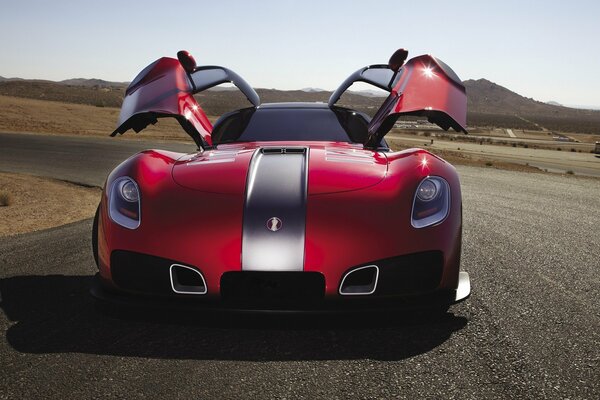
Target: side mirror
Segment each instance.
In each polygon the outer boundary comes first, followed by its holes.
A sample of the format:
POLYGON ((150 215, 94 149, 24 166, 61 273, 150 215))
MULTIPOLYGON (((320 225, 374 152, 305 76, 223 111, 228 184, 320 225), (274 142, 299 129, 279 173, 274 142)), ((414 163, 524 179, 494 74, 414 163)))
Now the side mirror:
POLYGON ((177 53, 177 57, 184 70, 189 74, 191 74, 196 69, 197 65, 197 64, 194 58, 188 51, 182 50, 177 53))

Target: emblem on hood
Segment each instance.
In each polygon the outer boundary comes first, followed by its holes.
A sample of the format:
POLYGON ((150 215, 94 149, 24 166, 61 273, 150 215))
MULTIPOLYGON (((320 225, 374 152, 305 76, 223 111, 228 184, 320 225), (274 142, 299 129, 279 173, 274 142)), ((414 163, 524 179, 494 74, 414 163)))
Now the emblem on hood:
POLYGON ((277 217, 273 217, 268 220, 266 225, 268 230, 275 232, 281 229, 282 225, 282 221, 278 218, 277 217))

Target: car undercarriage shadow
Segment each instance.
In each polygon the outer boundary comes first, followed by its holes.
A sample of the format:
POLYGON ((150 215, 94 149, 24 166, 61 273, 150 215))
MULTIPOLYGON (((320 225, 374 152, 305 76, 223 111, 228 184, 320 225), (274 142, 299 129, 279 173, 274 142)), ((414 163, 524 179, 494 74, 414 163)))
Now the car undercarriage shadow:
POLYGON ((466 326, 467 319, 449 313, 434 319, 396 314, 308 315, 248 314, 191 312, 171 314, 144 314, 114 315, 100 312, 88 292, 91 276, 75 276, 50 275, 46 276, 17 276, 0 280, 1 307, 9 321, 5 322, 7 342, 18 351, 28 353, 49 353, 76 352, 92 354, 174 359, 225 360, 258 361, 363 359, 399 360, 427 352, 449 339, 452 334, 466 326))

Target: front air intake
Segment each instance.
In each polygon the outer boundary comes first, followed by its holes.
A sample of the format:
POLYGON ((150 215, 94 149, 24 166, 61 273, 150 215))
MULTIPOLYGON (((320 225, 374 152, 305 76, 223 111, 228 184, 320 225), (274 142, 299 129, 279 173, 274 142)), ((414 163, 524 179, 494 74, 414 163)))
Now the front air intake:
POLYGON ((197 270, 191 267, 178 264, 173 264, 170 268, 170 277, 172 290, 176 293, 181 294, 207 294, 207 289, 205 281, 201 273, 197 270))
POLYGON ((377 285, 379 273, 379 268, 375 265, 370 265, 357 268, 346 273, 343 278, 340 286, 339 293, 342 295, 369 295, 375 292, 377 285))

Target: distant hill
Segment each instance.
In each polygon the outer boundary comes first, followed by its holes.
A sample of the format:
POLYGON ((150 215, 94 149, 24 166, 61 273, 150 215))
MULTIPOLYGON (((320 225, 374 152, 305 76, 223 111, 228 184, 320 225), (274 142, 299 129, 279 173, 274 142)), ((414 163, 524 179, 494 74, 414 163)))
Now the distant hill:
POLYGON ((600 134, 600 111, 579 109, 541 102, 522 96, 486 79, 468 80, 463 82, 467 90, 468 104, 468 125, 483 125, 522 129, 544 129, 568 132, 583 132, 600 134))
POLYGON ((0 76, 0 82, 5 81, 23 81, 26 79, 13 77, 12 78, 8 78, 0 76))
MULTIPOLYGON (((111 82, 95 79, 71 79, 59 82, 21 79, 22 80, 0 80, 0 95, 93 105, 101 107, 120 107, 128 84, 120 82, 111 82)), ((237 108, 248 107, 249 104, 245 98, 235 87, 224 87, 211 88, 213 89, 194 95, 208 115, 220 115, 237 108)), ((294 90, 284 91, 272 89, 259 89, 257 91, 263 103, 300 101, 305 102, 327 102, 332 92, 317 90, 312 91, 294 90)), ((350 92, 345 94, 339 104, 370 113, 374 113, 380 104, 382 100, 350 92)))
POLYGON ((125 87, 112 87, 92 86, 70 85, 52 81, 32 80, 14 80, 10 80, 0 81, 0 95, 65 102, 69 103, 86 104, 102 107, 120 107, 125 91, 125 87))
POLYGON ((470 111, 476 112, 506 114, 522 114, 527 115, 544 114, 569 113, 577 110, 575 110, 555 104, 549 104, 525 97, 513 92, 506 88, 485 79, 467 80, 463 82, 467 90, 468 98, 468 107, 470 111))
MULTIPOLYGON (((480 126, 540 130, 544 129, 566 132, 579 132, 600 134, 600 111, 570 108, 555 104, 549 104, 527 98, 485 79, 463 81, 467 90, 468 104, 467 124, 470 128, 480 126)), ((100 107, 120 107, 128 83, 79 78, 66 80, 59 82, 0 77, 0 95, 94 105, 100 107)), ((209 115, 219 115, 237 108, 248 107, 248 102, 240 92, 231 87, 218 87, 195 95, 200 104, 209 115)), ((256 89, 263 103, 300 101, 307 102, 327 102, 331 92, 315 88, 307 88, 300 90, 256 89)), ((381 94, 375 91, 348 91, 337 104, 373 114, 382 102, 381 94)))
MULTIPOLYGON (((204 110, 209 114, 214 115, 220 115, 225 113, 234 109, 247 107, 250 105, 244 96, 239 91, 225 90, 214 91, 210 90, 196 94, 195 97, 204 110)), ((285 91, 272 89, 265 89, 257 88, 256 90, 260 97, 262 103, 287 102, 327 102, 332 92, 324 91, 317 91, 289 90, 285 91)), ((353 93, 345 93, 339 103, 340 105, 363 111, 372 115, 381 104, 381 98, 377 99, 360 95, 353 93)))
POLYGON ((73 78, 75 79, 69 79, 57 82, 58 83, 65 85, 77 86, 92 87, 120 87, 126 88, 129 84, 129 82, 114 82, 97 79, 73 78))
POLYGON ((306 87, 308 88, 304 88, 300 89, 301 91, 308 92, 322 92, 326 90, 320 88, 306 87))
POLYGON ((388 94, 385 91, 377 89, 378 90, 369 90, 349 91, 352 93, 363 96, 370 97, 374 97, 378 98, 387 97, 388 94))

